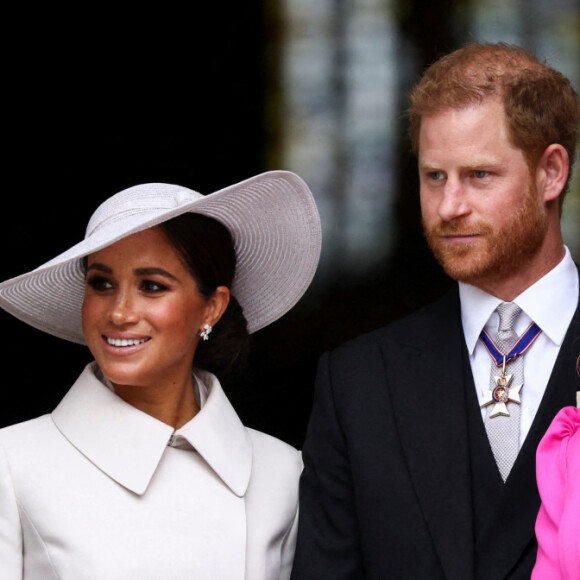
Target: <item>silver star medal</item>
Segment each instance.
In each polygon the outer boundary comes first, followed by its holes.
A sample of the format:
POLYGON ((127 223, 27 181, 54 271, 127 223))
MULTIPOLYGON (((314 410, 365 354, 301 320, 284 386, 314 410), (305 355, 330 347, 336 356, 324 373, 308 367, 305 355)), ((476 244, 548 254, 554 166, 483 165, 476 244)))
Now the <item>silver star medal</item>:
POLYGON ((483 390, 484 401, 481 405, 482 408, 491 404, 495 404, 489 417, 493 418, 501 415, 506 416, 511 416, 507 408, 507 403, 510 402, 521 404, 520 394, 523 384, 516 386, 510 387, 514 375, 507 375, 505 372, 506 360, 504 355, 504 362, 501 376, 495 377, 496 385, 493 389, 483 390))

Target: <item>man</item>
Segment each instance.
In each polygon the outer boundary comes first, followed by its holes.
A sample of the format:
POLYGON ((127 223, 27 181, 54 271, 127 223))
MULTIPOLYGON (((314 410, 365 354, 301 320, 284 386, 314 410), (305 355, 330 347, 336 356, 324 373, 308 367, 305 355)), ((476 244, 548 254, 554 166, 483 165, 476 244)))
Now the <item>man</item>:
POLYGON ((391 579, 420 580, 529 579, 537 554, 533 528, 540 503, 535 481, 535 451, 538 443, 559 408, 575 404, 575 364, 580 348, 579 273, 561 239, 560 214, 574 156, 580 113, 578 98, 567 79, 518 47, 474 43, 432 64, 410 96, 411 137, 419 162, 421 208, 426 239, 439 262, 459 284, 438 302, 405 319, 357 339, 321 357, 314 406, 305 443, 298 544, 292 580, 391 579))

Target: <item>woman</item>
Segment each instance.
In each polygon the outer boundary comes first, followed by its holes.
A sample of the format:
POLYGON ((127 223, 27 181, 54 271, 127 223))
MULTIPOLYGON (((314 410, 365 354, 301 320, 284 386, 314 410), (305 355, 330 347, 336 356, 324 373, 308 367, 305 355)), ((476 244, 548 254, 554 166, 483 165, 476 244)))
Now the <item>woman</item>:
POLYGON ((268 172, 205 197, 186 188, 164 184, 139 185, 120 192, 102 204, 91 217, 85 240, 36 270, 0 284, 0 306, 28 324, 64 339, 87 344, 94 358, 52 414, 0 430, 0 568, 3 580, 23 579, 225 579, 288 579, 294 550, 300 456, 295 449, 267 435, 243 427, 213 373, 222 374, 240 357, 249 334, 279 318, 299 300, 313 277, 320 253, 320 222, 311 193, 301 179, 288 172, 268 172))
MULTIPOLYGON (((532 580, 575 580, 580 578, 580 408, 566 407, 559 411, 539 444, 537 452, 537 481, 542 502, 536 523, 536 534, 538 541, 538 556, 532 575, 532 580)), ((580 355, 576 364, 577 373, 580 380, 580 355)), ((577 393, 578 405, 580 407, 580 393, 577 393)))

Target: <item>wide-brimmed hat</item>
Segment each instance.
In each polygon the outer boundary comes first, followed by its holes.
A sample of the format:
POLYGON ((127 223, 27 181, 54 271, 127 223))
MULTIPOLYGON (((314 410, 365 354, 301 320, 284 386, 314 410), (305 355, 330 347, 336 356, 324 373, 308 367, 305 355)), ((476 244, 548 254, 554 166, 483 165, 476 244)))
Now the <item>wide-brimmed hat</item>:
POLYGON ((218 220, 228 228, 232 235, 237 258, 236 272, 231 291, 243 308, 250 332, 254 332, 275 321, 295 305, 312 281, 319 259, 321 247, 321 229, 319 215, 311 192, 303 180, 291 172, 272 170, 205 196, 182 186, 160 183, 151 183, 133 186, 114 195, 99 206, 90 219, 84 240, 37 269, 0 284, 0 306, 14 316, 36 328, 69 341, 85 344, 80 317, 86 280, 80 259, 130 235, 161 223, 187 212, 202 214, 218 220))

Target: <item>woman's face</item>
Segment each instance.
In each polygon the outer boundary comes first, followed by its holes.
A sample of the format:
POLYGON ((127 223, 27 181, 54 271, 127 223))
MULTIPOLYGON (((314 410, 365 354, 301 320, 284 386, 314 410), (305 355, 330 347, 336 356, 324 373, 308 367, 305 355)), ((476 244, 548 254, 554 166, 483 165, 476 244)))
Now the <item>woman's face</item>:
POLYGON ((158 226, 130 236, 88 257, 84 303, 82 308, 83 330, 86 342, 101 369, 113 384, 136 387, 178 387, 190 384, 193 359, 199 339, 199 332, 206 323, 213 325, 221 314, 214 298, 207 299, 200 294, 196 283, 177 251, 158 226))

